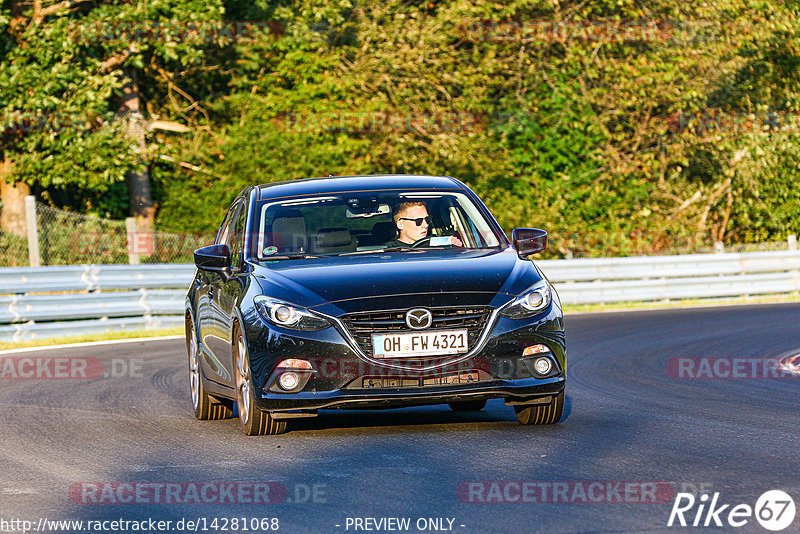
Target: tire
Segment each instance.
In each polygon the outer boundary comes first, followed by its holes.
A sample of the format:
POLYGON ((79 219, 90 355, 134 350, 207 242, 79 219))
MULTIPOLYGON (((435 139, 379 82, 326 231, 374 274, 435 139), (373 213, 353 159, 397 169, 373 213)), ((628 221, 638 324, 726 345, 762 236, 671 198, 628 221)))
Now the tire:
POLYGON ((520 423, 524 425, 547 425, 556 423, 562 418, 565 396, 565 392, 561 391, 549 404, 526 406, 514 406, 517 417, 520 423))
POLYGON ((483 409, 487 402, 485 399, 483 400, 462 401, 456 402, 452 402, 448 403, 449 407, 454 411, 458 412, 475 411, 479 411, 483 409))
POLYGON ((279 421, 272 418, 269 413, 261 411, 255 407, 252 378, 250 371, 249 358, 242 333, 237 324, 234 333, 233 353, 234 363, 234 371, 237 403, 240 427, 247 436, 260 435, 271 435, 280 434, 286 431, 287 427, 286 421, 279 421))
POLYGON ((202 372, 200 367, 199 350, 194 323, 187 315, 186 326, 186 340, 189 363, 189 373, 191 397, 195 417, 199 420, 220 420, 233 416, 232 403, 221 401, 205 393, 202 372))

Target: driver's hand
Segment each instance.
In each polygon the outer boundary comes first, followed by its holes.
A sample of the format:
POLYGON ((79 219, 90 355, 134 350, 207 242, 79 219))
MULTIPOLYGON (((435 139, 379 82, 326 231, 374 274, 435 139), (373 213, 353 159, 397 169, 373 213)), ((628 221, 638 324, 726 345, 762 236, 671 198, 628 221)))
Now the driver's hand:
POLYGON ((459 237, 455 236, 450 236, 450 244, 455 245, 453 246, 463 247, 463 244, 459 237))

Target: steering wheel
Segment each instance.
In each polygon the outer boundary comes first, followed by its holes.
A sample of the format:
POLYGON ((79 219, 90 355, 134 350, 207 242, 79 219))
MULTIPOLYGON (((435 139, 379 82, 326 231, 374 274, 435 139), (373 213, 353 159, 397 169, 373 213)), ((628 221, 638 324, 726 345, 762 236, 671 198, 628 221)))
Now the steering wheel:
MULTIPOLYGON (((451 236, 430 236, 419 239, 409 246, 412 248, 421 248, 426 246, 430 246, 431 241, 433 237, 453 237, 451 236)), ((441 249, 451 249, 456 246, 452 242, 442 245, 437 246, 434 248, 441 249)))
POLYGON ((413 248, 419 248, 430 244, 431 238, 432 237, 424 237, 411 244, 410 247, 413 248))

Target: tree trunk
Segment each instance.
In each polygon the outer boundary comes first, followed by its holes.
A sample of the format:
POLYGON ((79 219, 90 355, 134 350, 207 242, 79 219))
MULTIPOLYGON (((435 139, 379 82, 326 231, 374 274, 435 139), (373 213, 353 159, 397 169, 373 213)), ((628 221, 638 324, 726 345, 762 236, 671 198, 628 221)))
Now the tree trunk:
POLYGON ((5 178, 11 171, 12 161, 5 156, 0 161, 0 200, 2 203, 0 210, 0 231, 9 233, 23 237, 27 236, 26 229, 24 198, 30 194, 30 188, 25 182, 8 183, 5 178))
POLYGON ((156 209, 151 194, 149 171, 145 159, 146 152, 145 131, 141 109, 140 97, 136 80, 136 71, 132 68, 126 68, 128 83, 123 87, 123 91, 120 112, 126 114, 128 125, 128 132, 137 144, 137 149, 140 156, 140 165, 138 169, 129 173, 126 177, 130 197, 131 215, 137 218, 140 227, 152 228, 156 209))
POLYGON ((29 19, 25 16, 25 12, 28 6, 26 6, 24 1, 18 0, 13 0, 8 8, 11 14, 11 19, 9 23, 9 32, 12 36, 16 37, 22 33, 23 33, 29 19))

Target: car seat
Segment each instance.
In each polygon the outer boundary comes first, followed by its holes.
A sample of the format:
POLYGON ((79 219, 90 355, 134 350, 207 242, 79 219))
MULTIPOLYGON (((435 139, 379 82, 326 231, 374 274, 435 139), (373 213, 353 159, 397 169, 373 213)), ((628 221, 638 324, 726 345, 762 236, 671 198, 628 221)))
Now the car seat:
POLYGON ((305 220, 299 210, 293 209, 288 209, 277 212, 272 224, 270 240, 272 245, 276 246, 281 253, 292 253, 305 252, 307 248, 307 241, 305 220))
POLYGON ((314 240, 314 252, 319 253, 333 253, 352 252, 356 250, 356 239, 351 234, 349 230, 345 228, 323 228, 318 232, 314 240))

